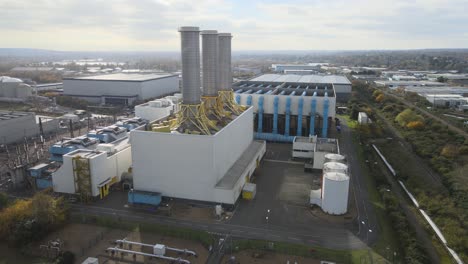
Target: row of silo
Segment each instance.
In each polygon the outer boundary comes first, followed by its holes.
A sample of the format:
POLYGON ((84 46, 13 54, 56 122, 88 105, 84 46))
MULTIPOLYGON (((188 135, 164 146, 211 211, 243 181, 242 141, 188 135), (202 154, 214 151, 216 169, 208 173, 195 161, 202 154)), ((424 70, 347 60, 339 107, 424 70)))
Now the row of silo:
POLYGON ((322 190, 322 197, 321 206, 323 211, 329 214, 336 215, 344 214, 347 212, 349 191, 349 185, 350 179, 348 167, 344 156, 339 154, 325 154, 325 162, 323 167, 322 190))

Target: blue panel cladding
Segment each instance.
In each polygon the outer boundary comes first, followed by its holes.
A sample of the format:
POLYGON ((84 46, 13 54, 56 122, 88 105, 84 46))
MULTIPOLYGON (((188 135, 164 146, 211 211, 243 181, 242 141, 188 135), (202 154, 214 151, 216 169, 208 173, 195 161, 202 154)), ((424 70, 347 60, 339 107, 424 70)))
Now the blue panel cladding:
POLYGON ((303 107, 303 103, 304 101, 302 96, 299 100, 298 105, 298 109, 297 126, 297 136, 301 136, 302 134, 302 117, 303 107))
POLYGON ((240 104, 241 97, 239 96, 241 95, 236 95, 236 103, 239 104, 240 104))
POLYGON ((274 142, 293 142, 295 137, 296 136, 288 136, 279 134, 267 133, 255 133, 255 139, 264 140, 274 142))
POLYGON ((262 133, 263 119, 263 110, 264 112, 263 106, 264 98, 265 97, 261 96, 258 101, 258 124, 257 131, 260 133, 262 133))
POLYGON ((322 136, 323 138, 327 138, 328 126, 328 120, 329 102, 328 97, 326 96, 324 101, 323 114, 323 119, 322 136))
POLYGON ((128 192, 128 202, 131 204, 136 204, 149 205, 158 206, 161 202, 161 195, 160 193, 156 193, 132 190, 128 192))
POLYGON ((274 101, 274 108, 273 125, 273 129, 272 133, 274 134, 278 134, 278 115, 279 101, 279 97, 277 96, 275 96, 274 101))
POLYGON ((250 94, 247 98, 247 105, 250 106, 252 105, 252 97, 250 94))
POLYGON ((291 104, 291 97, 287 97, 286 102, 286 109, 285 126, 285 130, 284 134, 285 136, 289 136, 290 126, 290 118, 291 110, 290 112, 291 104))
POLYGON ((317 102, 315 97, 315 95, 311 101, 311 106, 310 123, 310 130, 309 134, 311 135, 315 135, 315 124, 316 106, 317 102))
POLYGON ((48 178, 36 178, 36 187, 39 189, 45 189, 51 187, 52 187, 52 178, 50 177, 46 177, 48 178))

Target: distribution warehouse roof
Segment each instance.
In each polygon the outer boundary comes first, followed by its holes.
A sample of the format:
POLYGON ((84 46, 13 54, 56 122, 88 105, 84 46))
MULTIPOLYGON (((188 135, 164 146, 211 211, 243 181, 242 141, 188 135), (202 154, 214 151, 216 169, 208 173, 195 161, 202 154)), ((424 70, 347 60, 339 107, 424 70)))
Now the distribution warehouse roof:
POLYGON ((123 81, 140 82, 153 80, 166 78, 171 77, 177 76, 179 75, 171 74, 133 74, 117 73, 115 74, 108 74, 102 75, 90 76, 71 78, 66 78, 64 79, 73 80, 84 80, 105 81, 123 81))
POLYGON ((260 76, 259 76, 248 81, 255 82, 277 82, 281 83, 285 82, 304 83, 312 83, 335 84, 352 84, 345 76, 331 75, 306 75, 284 74, 265 74, 260 76))

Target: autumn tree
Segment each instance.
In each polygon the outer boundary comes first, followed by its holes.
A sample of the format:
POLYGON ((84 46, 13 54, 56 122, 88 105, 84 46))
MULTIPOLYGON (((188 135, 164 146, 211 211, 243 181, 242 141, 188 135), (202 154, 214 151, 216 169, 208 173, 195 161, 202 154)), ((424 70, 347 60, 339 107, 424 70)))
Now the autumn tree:
POLYGON ((424 118, 416 113, 410 109, 407 109, 397 115, 395 119, 395 120, 400 126, 405 127, 406 127, 408 123, 417 121, 424 122, 424 118))
POLYGON ((454 158, 459 154, 459 150, 458 147, 452 144, 448 144, 444 146, 441 152, 441 155, 448 158, 454 158))
POLYGON ((412 121, 410 122, 405 126, 409 129, 418 130, 424 128, 425 125, 424 124, 422 121, 412 121))
POLYGON ((375 98, 376 102, 381 103, 384 99, 384 95, 382 94, 380 94, 375 98))

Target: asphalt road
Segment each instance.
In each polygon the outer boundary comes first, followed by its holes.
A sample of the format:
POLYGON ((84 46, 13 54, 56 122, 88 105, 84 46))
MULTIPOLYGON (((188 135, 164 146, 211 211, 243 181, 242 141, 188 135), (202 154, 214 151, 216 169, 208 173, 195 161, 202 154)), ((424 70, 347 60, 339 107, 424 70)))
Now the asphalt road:
POLYGON ((198 222, 190 220, 173 218, 146 213, 130 209, 126 210, 115 209, 85 205, 73 204, 71 214, 77 216, 105 216, 128 221, 151 223, 201 230, 217 234, 229 234, 235 238, 259 239, 313 245, 318 245, 331 248, 344 249, 357 249, 364 248, 366 245, 357 239, 352 239, 354 236, 349 231, 328 229, 322 230, 317 227, 317 233, 309 232, 297 232, 282 228, 276 228, 272 225, 267 228, 260 228, 236 225, 221 222, 217 223, 198 222), (354 241, 350 244, 350 238, 354 241))
POLYGON ((373 205, 370 201, 365 178, 362 172, 356 149, 353 145, 352 136, 350 129, 347 125, 345 120, 341 119, 341 126, 340 149, 342 154, 346 155, 351 176, 351 184, 354 190, 355 197, 350 197, 350 199, 355 199, 358 212, 358 231, 356 235, 369 245, 373 244, 378 239, 379 229, 378 221, 375 212, 373 205))

